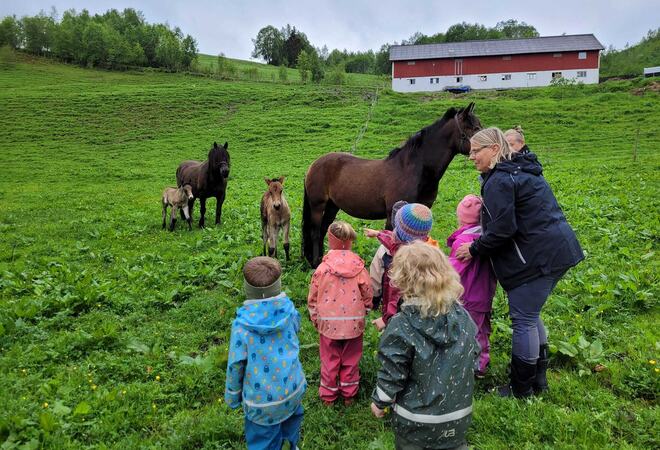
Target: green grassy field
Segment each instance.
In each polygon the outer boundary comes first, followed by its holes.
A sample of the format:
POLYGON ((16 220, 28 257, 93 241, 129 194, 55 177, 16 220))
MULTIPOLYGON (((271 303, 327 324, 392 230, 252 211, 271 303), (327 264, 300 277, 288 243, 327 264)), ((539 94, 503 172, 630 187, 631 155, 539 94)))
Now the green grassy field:
MULTIPOLYGON (((359 401, 351 407, 323 408, 317 394, 319 377, 318 336, 307 318, 305 302, 311 271, 299 258, 302 177, 312 160, 329 151, 355 149, 358 156, 379 158, 422 127, 437 119, 448 108, 474 102, 482 124, 505 128, 522 123, 531 148, 538 152, 551 186, 584 247, 587 259, 564 278, 542 312, 554 351, 550 374, 551 392, 544 397, 523 401, 496 398, 487 389, 505 380, 511 335, 505 300, 500 291, 495 301, 491 374, 477 387, 470 443, 476 449, 601 448, 624 449, 659 448, 660 343, 658 297, 659 196, 658 191, 660 103, 658 93, 644 87, 652 81, 613 82, 603 85, 476 93, 457 97, 446 94, 404 95, 381 90, 363 139, 355 141, 372 105, 374 89, 367 86, 327 86, 231 81, 149 72, 133 74, 88 70, 21 57, 16 65, 0 69, 0 136, 3 174, 0 185, 0 448, 244 448, 242 412, 230 410, 222 401, 228 337, 234 310, 242 302, 241 264, 260 253, 259 201, 265 185, 262 177, 287 176, 285 185, 292 211, 292 261, 284 266, 283 284, 303 316, 301 357, 309 383, 301 449, 392 449, 388 423, 371 417, 368 406, 376 372, 377 333, 370 327, 366 333, 359 401), (165 186, 175 184, 174 172, 181 159, 204 159, 213 141, 228 141, 232 167, 221 227, 189 232, 180 224, 174 233, 161 231, 159 196, 165 186)), ((456 157, 440 184, 432 236, 442 241, 455 229, 455 205, 467 192, 478 192, 477 173, 464 157, 456 157)), ((369 263, 377 244, 360 238, 355 249, 369 263)), ((349 219, 357 227, 382 224, 349 219)))
MULTIPOLYGON (((230 63, 234 65, 236 69, 236 73, 233 77, 237 79, 249 79, 255 81, 269 82, 281 84, 279 77, 279 67, 256 62, 226 58, 230 63), (256 75, 250 75, 248 70, 256 70, 256 75)), ((345 73, 345 84, 356 86, 382 87, 390 85, 389 77, 371 75, 356 73, 345 73)), ((208 70, 214 73, 218 66, 217 56, 200 54, 198 56, 198 68, 202 70, 208 70)), ((286 68, 286 83, 301 83, 300 73, 298 69, 286 68)), ((326 79, 323 83, 330 83, 326 79)))

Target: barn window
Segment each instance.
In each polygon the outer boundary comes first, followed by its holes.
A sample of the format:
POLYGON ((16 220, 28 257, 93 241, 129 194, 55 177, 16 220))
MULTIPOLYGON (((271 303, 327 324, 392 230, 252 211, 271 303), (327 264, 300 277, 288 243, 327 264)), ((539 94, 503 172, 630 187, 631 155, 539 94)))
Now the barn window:
POLYGON ((582 51, 578 53, 578 59, 586 59, 587 57, 587 53, 586 51, 582 51))
POLYGON ((439 84, 439 78, 436 77, 435 79, 435 83, 438 84, 439 84))
POLYGON ((503 55, 502 60, 511 60, 512 58, 511 56, 507 55, 508 56, 504 56, 503 55))
POLYGON ((558 57, 562 57, 562 53, 553 53, 553 57, 558 58, 558 57))
POLYGON ((409 61, 408 60, 407 65, 415 65, 415 61, 409 61))
POLYGON ((502 80, 511 80, 511 74, 503 74, 502 76, 502 80))
POLYGON ((487 80, 487 75, 482 75, 480 76, 479 77, 479 81, 484 82, 488 81, 487 80))
POLYGON ((456 82, 459 83, 463 82, 463 78, 462 76, 458 76, 457 78, 456 76, 456 82))
POLYGON ((552 72, 552 79, 557 79, 562 77, 562 72, 552 72))
POLYGON ((577 77, 579 78, 583 78, 587 76, 587 72, 585 71, 577 71, 577 77))
POLYGON ((433 84, 434 82, 434 78, 430 78, 430 84, 433 84))
POLYGON ((531 80, 535 80, 536 78, 536 73, 528 73, 527 76, 528 74, 528 79, 531 80))
POLYGON ((416 80, 414 79, 409 79, 409 83, 410 85, 414 85, 416 80))

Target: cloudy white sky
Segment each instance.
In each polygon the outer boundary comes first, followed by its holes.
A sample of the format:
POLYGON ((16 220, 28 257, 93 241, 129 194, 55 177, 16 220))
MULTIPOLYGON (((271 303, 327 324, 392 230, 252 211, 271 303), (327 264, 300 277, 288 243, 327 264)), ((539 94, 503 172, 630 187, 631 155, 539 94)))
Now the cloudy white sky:
POLYGON ((383 43, 404 40, 417 31, 428 34, 444 31, 451 25, 463 21, 493 26, 499 21, 514 18, 535 26, 542 36, 569 34, 593 33, 606 48, 612 45, 618 49, 637 42, 651 29, 660 28, 660 0, 554 0, 534 1, 504 0, 496 2, 491 0, 472 0, 468 2, 450 2, 439 0, 396 1, 388 0, 371 1, 353 0, 320 1, 282 0, 246 0, 242 1, 194 0, 181 1, 165 0, 102 0, 98 1, 66 0, 0 0, 0 17, 14 14, 18 16, 38 14, 41 9, 48 13, 53 5, 59 14, 70 8, 78 9, 87 8, 92 14, 101 13, 111 8, 122 9, 129 7, 142 11, 148 23, 168 23, 172 26, 178 26, 197 40, 200 52, 214 55, 221 52, 232 58, 249 59, 253 46, 251 40, 263 26, 272 25, 279 28, 288 23, 305 32, 313 46, 354 50, 379 49, 383 43))

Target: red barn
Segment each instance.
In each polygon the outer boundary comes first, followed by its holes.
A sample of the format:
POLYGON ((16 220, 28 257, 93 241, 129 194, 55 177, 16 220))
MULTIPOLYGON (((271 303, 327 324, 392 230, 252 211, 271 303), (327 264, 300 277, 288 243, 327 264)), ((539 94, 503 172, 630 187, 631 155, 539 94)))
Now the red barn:
POLYGON ((518 39, 471 41, 451 43, 419 45, 399 45, 390 47, 390 60, 392 64, 392 89, 399 92, 440 91, 447 87, 461 87, 468 86, 473 89, 496 89, 522 87, 547 86, 554 78, 565 78, 588 84, 597 84, 599 79, 599 55, 604 48, 593 34, 584 34, 518 39))

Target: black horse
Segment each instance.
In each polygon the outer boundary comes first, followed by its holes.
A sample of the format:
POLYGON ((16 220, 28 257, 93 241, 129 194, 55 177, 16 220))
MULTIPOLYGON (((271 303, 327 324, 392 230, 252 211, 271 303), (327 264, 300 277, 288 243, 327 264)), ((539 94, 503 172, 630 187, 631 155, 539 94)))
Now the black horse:
POLYGON ((318 265, 323 254, 323 241, 328 228, 340 209, 354 217, 365 219, 387 219, 386 228, 391 229, 390 212, 393 204, 400 200, 421 203, 431 208, 436 198, 440 179, 456 154, 468 155, 470 148, 469 138, 482 127, 479 120, 473 113, 474 103, 470 103, 468 107, 461 109, 450 108, 440 119, 416 133, 400 148, 395 148, 384 160, 370 160, 358 158, 347 153, 329 153, 316 160, 309 168, 305 177, 302 230, 302 253, 313 267, 318 265))
POLYGON ((176 174, 177 184, 179 187, 188 184, 192 187, 193 199, 189 201, 189 208, 190 216, 192 217, 194 202, 196 198, 200 198, 200 212, 199 227, 204 228, 206 205, 206 199, 210 197, 216 197, 216 213, 215 224, 221 224, 221 211, 225 196, 230 167, 230 156, 227 150, 228 145, 227 141, 221 148, 215 141, 213 146, 209 152, 207 161, 202 162, 190 160, 182 162, 177 169, 176 174))

